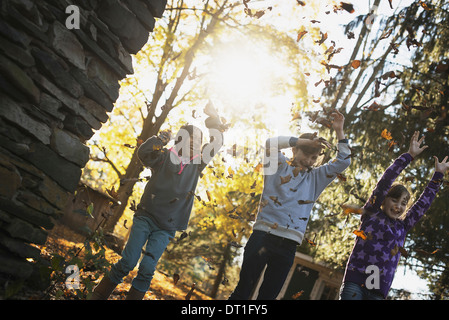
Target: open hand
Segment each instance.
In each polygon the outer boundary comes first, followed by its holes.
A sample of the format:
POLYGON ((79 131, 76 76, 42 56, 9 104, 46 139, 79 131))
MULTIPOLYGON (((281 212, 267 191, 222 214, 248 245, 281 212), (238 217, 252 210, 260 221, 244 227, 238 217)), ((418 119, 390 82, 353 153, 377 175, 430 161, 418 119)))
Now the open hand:
POLYGON ((448 156, 445 157, 442 161, 443 162, 439 162, 438 158, 435 156, 432 157, 435 159, 435 170, 436 172, 440 172, 444 174, 449 168, 449 163, 447 162, 448 158, 448 156))
POLYGON ((411 140, 409 148, 408 153, 414 158, 425 150, 428 146, 427 145, 423 145, 421 148, 421 145, 425 137, 426 136, 420 137, 422 138, 418 140, 419 135, 419 131, 415 131, 411 139, 411 140))
POLYGON ((336 109, 335 110, 331 115, 335 118, 334 119, 332 125, 333 129, 337 131, 338 130, 343 130, 344 124, 345 119, 343 114, 341 113, 336 109))

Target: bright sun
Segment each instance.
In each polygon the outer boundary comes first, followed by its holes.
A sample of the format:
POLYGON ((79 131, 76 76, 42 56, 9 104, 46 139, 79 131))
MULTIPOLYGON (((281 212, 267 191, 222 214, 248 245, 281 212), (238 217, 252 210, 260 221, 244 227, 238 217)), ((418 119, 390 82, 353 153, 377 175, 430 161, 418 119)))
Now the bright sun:
POLYGON ((245 105, 257 103, 262 100, 266 100, 276 94, 276 86, 287 77, 287 71, 280 65, 275 56, 269 54, 269 50, 263 47, 237 41, 223 46, 217 49, 214 58, 214 64, 210 76, 209 86, 212 95, 222 100, 232 104, 239 104, 244 103, 245 105))
POLYGON ((239 99, 250 96, 257 96, 258 93, 263 92, 263 88, 267 80, 263 71, 265 67, 259 60, 257 56, 255 56, 245 48, 241 50, 236 51, 232 50, 225 51, 218 60, 214 74, 215 84, 215 90, 220 91, 226 95, 231 95, 235 98, 239 99))
POLYGON ((214 48, 212 56, 213 60, 207 80, 208 94, 210 98, 232 112, 234 119, 250 119, 255 116, 262 117, 267 126, 275 132, 288 134, 291 117, 291 108, 294 101, 294 94, 287 89, 293 73, 278 54, 274 54, 271 49, 261 43, 239 40, 235 40, 214 48))

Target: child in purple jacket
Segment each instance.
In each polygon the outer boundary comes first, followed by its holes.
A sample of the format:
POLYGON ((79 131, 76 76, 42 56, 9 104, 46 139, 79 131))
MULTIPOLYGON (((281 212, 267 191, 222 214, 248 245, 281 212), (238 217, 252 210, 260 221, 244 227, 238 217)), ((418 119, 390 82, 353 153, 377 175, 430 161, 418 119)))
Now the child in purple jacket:
POLYGON ((347 264, 340 294, 340 300, 380 300, 386 298, 394 277, 404 243, 407 232, 415 225, 429 208, 438 191, 445 173, 449 168, 448 157, 446 156, 441 163, 435 155, 435 172, 431 180, 419 198, 404 215, 410 195, 405 187, 399 184, 392 186, 393 182, 405 167, 428 146, 420 146, 423 141, 424 137, 418 140, 419 132, 415 132, 412 138, 408 152, 401 155, 385 172, 364 207, 359 230, 363 231, 362 237, 357 237, 351 254, 347 264))

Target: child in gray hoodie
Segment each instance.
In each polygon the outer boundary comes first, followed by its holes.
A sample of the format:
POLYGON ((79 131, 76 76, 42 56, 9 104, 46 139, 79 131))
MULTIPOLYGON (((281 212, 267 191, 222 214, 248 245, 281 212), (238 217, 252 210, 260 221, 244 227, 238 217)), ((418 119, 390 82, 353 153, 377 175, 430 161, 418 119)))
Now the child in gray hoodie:
POLYGON ((159 136, 152 136, 139 147, 138 156, 143 165, 152 169, 152 175, 146 186, 133 219, 133 223, 127 243, 122 253, 122 258, 112 266, 108 275, 104 276, 101 282, 94 290, 91 300, 104 300, 108 298, 114 289, 130 271, 134 269, 143 253, 137 276, 133 279, 131 288, 127 295, 126 300, 141 300, 150 286, 157 263, 171 239, 175 236, 176 231, 186 230, 194 200, 194 194, 201 172, 223 145, 223 135, 224 127, 214 109, 210 103, 205 110, 206 114, 211 115, 206 120, 206 126, 210 129, 211 143, 207 144, 201 149, 202 133, 200 129, 191 125, 185 125, 179 131, 175 139, 175 146, 169 150, 164 147, 170 139, 170 135, 166 132, 162 132, 159 136))
POLYGON ((324 141, 313 134, 304 134, 299 137, 280 137, 268 139, 266 143, 266 152, 264 162, 264 187, 257 218, 253 228, 253 232, 248 241, 245 248, 239 283, 229 298, 231 300, 245 300, 249 299, 265 266, 267 266, 257 299, 264 300, 273 300, 278 296, 294 260, 297 245, 302 243, 311 211, 314 203, 326 187, 342 172, 350 165, 350 150, 343 130, 344 122, 344 116, 336 110, 333 114, 334 120, 332 126, 336 133, 338 141, 338 153, 335 159, 324 165, 317 167, 312 167, 319 157, 324 141), (293 159, 290 163, 280 150, 293 147, 293 159))

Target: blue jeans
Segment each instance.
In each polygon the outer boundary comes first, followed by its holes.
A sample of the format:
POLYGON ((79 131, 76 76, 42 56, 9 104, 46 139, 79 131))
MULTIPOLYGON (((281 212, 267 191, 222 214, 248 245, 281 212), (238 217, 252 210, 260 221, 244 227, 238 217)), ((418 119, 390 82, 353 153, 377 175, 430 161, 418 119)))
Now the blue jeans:
POLYGON ((257 300, 274 300, 278 295, 284 283, 295 257, 297 243, 291 240, 275 236, 261 231, 255 230, 250 237, 245 247, 243 261, 240 273, 240 279, 234 291, 229 298, 229 300, 249 300, 253 291, 266 264, 267 266, 264 276, 263 282, 259 290, 257 300))
POLYGON ((340 292, 340 300, 384 300, 383 296, 378 292, 370 290, 358 284, 351 282, 344 282, 341 287, 340 292))
POLYGON ((124 277, 136 266, 142 254, 142 250, 145 245, 145 251, 142 259, 139 265, 138 274, 132 281, 132 285, 137 291, 145 292, 149 289, 156 267, 157 263, 168 244, 171 238, 174 238, 176 231, 172 231, 162 230, 156 226, 152 220, 148 217, 142 216, 135 216, 133 222, 128 241, 122 253, 122 258, 115 264, 111 268, 109 275, 109 279, 113 282, 117 284, 122 282, 124 277))

